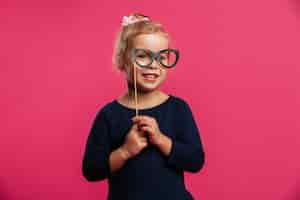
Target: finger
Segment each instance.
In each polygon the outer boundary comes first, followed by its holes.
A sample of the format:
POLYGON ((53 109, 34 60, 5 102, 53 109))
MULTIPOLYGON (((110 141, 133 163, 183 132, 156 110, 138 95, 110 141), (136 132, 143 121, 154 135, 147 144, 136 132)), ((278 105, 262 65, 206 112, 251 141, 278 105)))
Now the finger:
POLYGON ((144 137, 142 138, 146 138, 147 134, 147 133, 144 132, 146 131, 142 131, 142 130, 138 132, 139 136, 144 137))
POLYGON ((138 127, 141 128, 145 126, 153 127, 151 126, 154 126, 150 123, 145 121, 141 121, 138 123, 138 127))
POLYGON ((155 122, 155 119, 149 118, 139 118, 141 119, 137 120, 137 123, 140 124, 150 124, 148 125, 152 124, 155 124, 156 120, 155 122))
POLYGON ((137 121, 141 120, 142 116, 143 115, 137 115, 139 116, 135 116, 131 118, 133 122, 137 122, 137 121))
POLYGON ((152 127, 147 126, 143 126, 141 129, 147 133, 153 133, 153 131, 152 127))
POLYGON ((137 117, 133 119, 132 118, 133 123, 140 123, 140 122, 142 119, 138 117, 137 117))
POLYGON ((155 129, 151 126, 149 125, 145 125, 140 127, 139 126, 139 131, 144 132, 146 132, 146 134, 149 134, 147 133, 149 130, 150 132, 154 130, 155 129))
POLYGON ((155 126, 157 124, 156 119, 151 117, 152 118, 149 117, 147 118, 142 119, 145 120, 142 122, 146 122, 144 123, 148 124, 152 126, 155 126))
POLYGON ((138 115, 140 116, 136 116, 131 119, 134 121, 135 121, 148 120, 146 121, 153 119, 152 117, 145 115, 138 115))
POLYGON ((149 121, 144 119, 137 119, 132 122, 135 124, 139 124, 137 125, 145 124, 149 124, 149 121))
POLYGON ((155 119, 149 116, 142 116, 141 115, 140 120, 148 123, 152 123, 154 120, 155 119))
POLYGON ((134 125, 133 126, 134 130, 139 131, 142 129, 140 128, 144 126, 148 124, 138 122, 134 122, 134 125))
POLYGON ((143 142, 142 144, 141 142, 142 147, 144 148, 148 146, 148 143, 147 142, 143 142))
POLYGON ((146 126, 148 125, 138 125, 137 131, 139 132, 143 132, 142 127, 146 126))
POLYGON ((139 141, 143 142, 147 142, 147 138, 145 137, 143 137, 139 139, 141 140, 139 141))
POLYGON ((135 122, 132 126, 132 130, 133 129, 137 131, 139 128, 138 124, 136 123, 135 122))

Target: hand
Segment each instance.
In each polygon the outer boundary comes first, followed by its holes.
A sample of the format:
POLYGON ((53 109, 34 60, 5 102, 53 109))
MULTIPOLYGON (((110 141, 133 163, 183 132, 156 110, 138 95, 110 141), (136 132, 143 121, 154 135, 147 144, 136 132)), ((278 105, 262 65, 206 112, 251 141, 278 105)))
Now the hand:
POLYGON ((160 145, 161 139, 163 135, 160 130, 157 122, 155 118, 148 116, 144 115, 140 115, 132 118, 133 122, 138 124, 138 128, 146 133, 149 137, 148 137, 151 144, 158 146, 160 145))
POLYGON ((140 153, 142 149, 143 149, 148 146, 148 144, 146 134, 141 131, 138 130, 138 126, 135 122, 133 125, 126 136, 124 144, 120 147, 122 151, 126 154, 126 156, 128 159, 133 157, 140 153))

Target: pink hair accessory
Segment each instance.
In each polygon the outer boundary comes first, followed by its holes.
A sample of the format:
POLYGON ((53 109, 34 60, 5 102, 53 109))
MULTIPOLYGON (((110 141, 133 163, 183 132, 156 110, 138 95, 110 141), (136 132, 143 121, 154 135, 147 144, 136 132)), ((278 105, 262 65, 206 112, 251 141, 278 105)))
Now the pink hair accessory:
POLYGON ((130 16, 124 16, 122 20, 122 26, 126 26, 130 24, 133 24, 140 21, 149 21, 149 18, 146 17, 139 19, 132 15, 130 16))

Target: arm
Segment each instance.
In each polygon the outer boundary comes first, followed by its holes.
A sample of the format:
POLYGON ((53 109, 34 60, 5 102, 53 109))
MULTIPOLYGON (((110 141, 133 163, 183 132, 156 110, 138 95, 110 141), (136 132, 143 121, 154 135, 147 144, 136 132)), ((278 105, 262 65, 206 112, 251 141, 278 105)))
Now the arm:
POLYGON ((110 154, 110 172, 112 173, 117 171, 123 167, 123 166, 130 157, 130 155, 128 151, 127 151, 121 146, 110 154))
MULTIPOLYGON (((111 152, 108 122, 102 109, 97 115, 93 123, 86 145, 86 147, 82 164, 82 168, 83 176, 89 181, 96 181, 103 180, 109 177, 112 173, 117 171, 122 168, 126 161, 132 157, 132 156, 124 144, 118 148, 111 152)), ((138 144, 140 142, 136 142, 136 137, 132 133, 133 130, 131 129, 129 134, 132 137, 128 139, 134 142, 133 146, 138 144)))
POLYGON ((110 165, 109 161, 110 149, 109 133, 108 122, 102 109, 96 116, 91 129, 87 140, 83 159, 82 164, 82 172, 84 177, 89 181, 96 181, 103 180, 110 175, 110 165))
POLYGON ((171 167, 191 172, 198 172, 203 167, 205 159, 205 155, 203 149, 202 144, 199 133, 198 128, 193 117, 190 107, 184 102, 182 106, 182 111, 179 116, 178 116, 180 120, 177 124, 179 125, 178 131, 176 134, 176 138, 172 139, 163 134, 162 135, 161 141, 159 145, 159 148, 164 155, 166 156, 167 164, 171 167))

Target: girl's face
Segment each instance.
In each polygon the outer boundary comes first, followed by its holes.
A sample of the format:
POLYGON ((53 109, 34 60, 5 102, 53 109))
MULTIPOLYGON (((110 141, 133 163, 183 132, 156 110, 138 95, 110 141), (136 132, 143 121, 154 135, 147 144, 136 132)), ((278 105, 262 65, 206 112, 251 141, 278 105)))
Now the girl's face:
MULTIPOLYGON (((131 86, 134 86, 134 67, 136 67, 137 75, 136 77, 137 81, 137 87, 139 91, 144 92, 148 92, 153 91, 159 88, 159 86, 163 83, 166 78, 167 72, 168 69, 164 68, 160 63, 155 60, 153 60, 152 64, 148 67, 143 68, 139 66, 134 62, 130 60, 131 65, 125 68, 126 77, 128 82, 131 86)), ((133 42, 133 48, 145 49, 149 50, 153 52, 159 52, 160 50, 167 49, 169 44, 168 38, 160 33, 155 33, 151 34, 143 34, 136 36, 133 42)))

